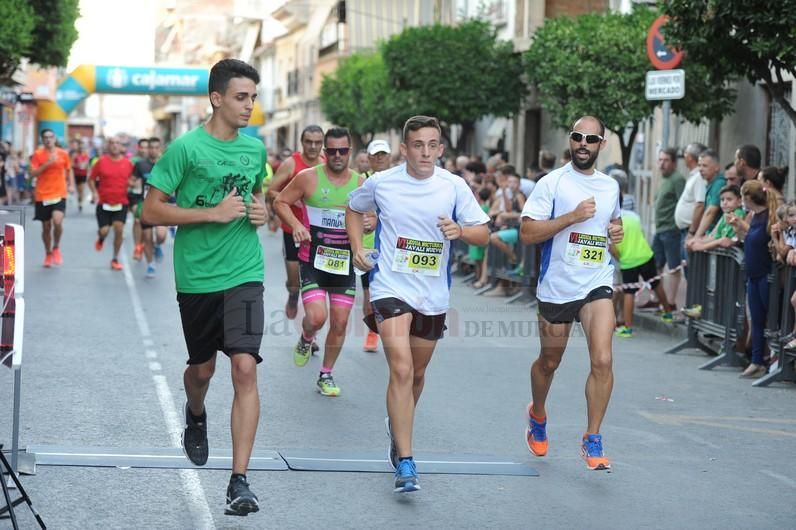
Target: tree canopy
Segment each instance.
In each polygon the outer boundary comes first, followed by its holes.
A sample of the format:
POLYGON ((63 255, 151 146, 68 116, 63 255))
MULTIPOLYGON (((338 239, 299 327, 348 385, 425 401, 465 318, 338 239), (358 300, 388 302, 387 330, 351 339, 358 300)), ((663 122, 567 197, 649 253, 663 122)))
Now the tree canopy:
POLYGON ((671 18, 662 28, 667 42, 683 50, 689 63, 698 63, 716 84, 743 78, 753 83, 763 82, 763 86, 770 96, 781 105, 792 121, 796 125, 796 112, 787 98, 784 80, 789 76, 796 77, 796 2, 790 1, 749 0, 737 1, 707 0, 669 0, 662 4, 662 12, 671 18))
POLYGON ((456 143, 456 150, 463 150, 476 121, 485 115, 508 116, 518 111, 523 100, 527 95, 527 87, 524 80, 521 56, 513 51, 512 42, 498 40, 495 31, 486 21, 471 20, 456 26, 437 25, 407 28, 384 43, 381 49, 397 111, 394 122, 401 123, 411 115, 424 114, 438 117, 445 125, 460 124, 463 130, 456 143))
MULTIPOLYGON (((568 127, 580 116, 591 115, 599 117, 611 131, 617 135, 621 146, 623 166, 627 167, 633 142, 641 121, 649 117, 659 102, 645 100, 645 72, 653 69, 646 54, 646 34, 659 13, 644 6, 638 6, 630 13, 583 14, 575 18, 561 17, 547 20, 535 34, 531 46, 524 56, 528 78, 537 88, 542 107, 550 113, 553 123, 563 128, 568 127)), ((697 122, 704 118, 718 118, 731 111, 735 96, 732 90, 708 77, 703 66, 689 62, 682 66, 686 71, 686 98, 672 103, 672 110, 690 121, 697 122)))
POLYGON ((321 84, 320 97, 321 108, 325 116, 334 123, 345 125, 357 139, 360 145, 366 145, 376 132, 387 130, 393 127, 396 113, 392 103, 393 100, 388 81, 386 68, 379 53, 355 53, 341 61, 334 74, 325 76, 321 84))
POLYGON ((0 0, 0 82, 8 82, 22 59, 27 57, 31 62, 44 66, 66 66, 71 48, 77 37, 75 22, 79 15, 78 0, 0 0))

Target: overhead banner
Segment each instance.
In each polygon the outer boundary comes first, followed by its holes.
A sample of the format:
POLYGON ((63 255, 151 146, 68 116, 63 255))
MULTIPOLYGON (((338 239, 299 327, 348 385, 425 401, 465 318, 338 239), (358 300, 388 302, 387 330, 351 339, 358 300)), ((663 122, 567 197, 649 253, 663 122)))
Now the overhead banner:
POLYGON ((207 94, 209 78, 209 73, 208 69, 186 68, 142 67, 96 66, 95 93, 143 94, 192 95, 207 94))

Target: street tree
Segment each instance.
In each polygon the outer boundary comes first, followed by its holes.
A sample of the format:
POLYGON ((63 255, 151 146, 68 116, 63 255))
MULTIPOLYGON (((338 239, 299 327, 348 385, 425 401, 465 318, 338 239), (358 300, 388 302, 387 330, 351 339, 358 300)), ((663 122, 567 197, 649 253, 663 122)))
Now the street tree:
POLYGON ((488 115, 510 116, 519 110, 528 90, 524 80, 521 56, 514 52, 512 43, 498 40, 495 31, 486 21, 470 20, 456 26, 437 25, 407 28, 384 43, 381 48, 396 109, 398 109, 397 124, 417 113, 438 117, 444 124, 443 134, 450 145, 459 151, 464 149, 478 119, 488 115), (460 133, 455 144, 451 142, 449 125, 461 125, 460 133))
POLYGON ((9 82, 24 57, 41 66, 66 66, 72 45, 77 37, 75 22, 79 15, 78 0, 0 0, 0 77, 0 84, 9 82))
MULTIPOLYGON (((638 6, 629 13, 584 14, 575 18, 561 17, 547 20, 535 33, 531 46, 524 56, 529 81, 537 87, 541 105, 550 114, 552 123, 566 129, 581 115, 593 115, 599 117, 608 129, 616 135, 620 143, 623 168, 628 168, 632 146, 641 122, 651 116, 659 102, 647 101, 645 97, 645 75, 653 68, 646 54, 646 37, 648 30, 659 13, 644 6, 638 6)), ((731 88, 709 76, 704 66, 687 61, 682 66, 686 72, 686 98, 672 102, 672 111, 691 122, 720 117, 732 111, 735 93, 731 88)))
POLYGON ((386 68, 379 53, 368 53, 356 53, 342 60, 333 75, 325 75, 321 85, 320 98, 321 108, 325 116, 332 122, 348 128, 360 146, 368 145, 375 133, 393 128, 396 120, 386 68))
POLYGON ((778 103, 796 126, 796 112, 788 98, 786 79, 796 78, 796 2, 788 1, 772 2, 768 0, 721 1, 716 0, 670 0, 662 4, 662 12, 671 18, 662 30, 667 41, 683 50, 689 61, 699 63, 718 82, 732 81, 741 78, 746 78, 752 83, 760 83, 772 99, 778 103))

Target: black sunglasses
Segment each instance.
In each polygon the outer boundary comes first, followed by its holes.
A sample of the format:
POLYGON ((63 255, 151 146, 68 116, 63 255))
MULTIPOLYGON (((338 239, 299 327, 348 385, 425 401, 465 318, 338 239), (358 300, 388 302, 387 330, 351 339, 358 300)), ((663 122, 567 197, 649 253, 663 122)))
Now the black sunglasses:
POLYGON ((569 137, 573 142, 579 143, 585 138, 587 144, 595 144, 600 142, 604 140, 603 136, 595 134, 585 134, 577 131, 573 131, 569 133, 569 137))
POLYGON ((325 153, 330 156, 336 156, 338 155, 343 156, 347 155, 350 151, 351 147, 342 147, 338 148, 324 148, 325 153))

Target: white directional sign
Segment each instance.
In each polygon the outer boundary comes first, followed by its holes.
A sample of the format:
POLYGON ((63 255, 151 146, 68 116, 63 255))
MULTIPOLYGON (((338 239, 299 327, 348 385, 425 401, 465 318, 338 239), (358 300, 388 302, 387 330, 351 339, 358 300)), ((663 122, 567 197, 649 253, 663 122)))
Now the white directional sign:
POLYGON ((667 100, 682 99, 685 95, 685 72, 681 69, 663 70, 648 71, 646 75, 646 100, 667 100))

